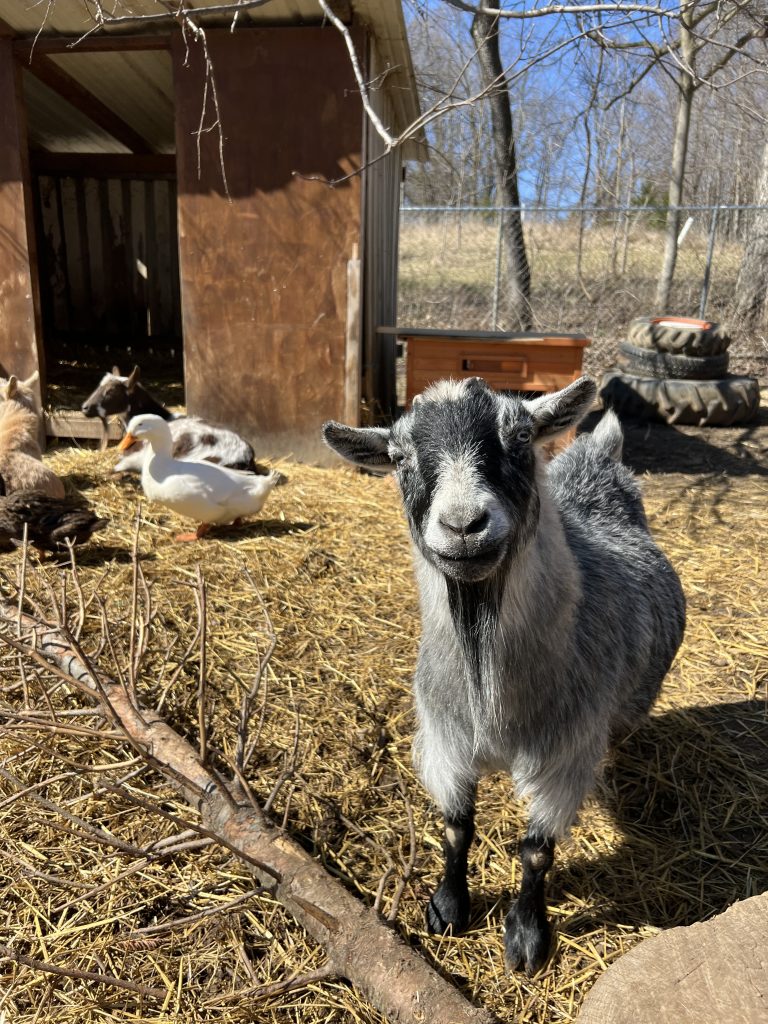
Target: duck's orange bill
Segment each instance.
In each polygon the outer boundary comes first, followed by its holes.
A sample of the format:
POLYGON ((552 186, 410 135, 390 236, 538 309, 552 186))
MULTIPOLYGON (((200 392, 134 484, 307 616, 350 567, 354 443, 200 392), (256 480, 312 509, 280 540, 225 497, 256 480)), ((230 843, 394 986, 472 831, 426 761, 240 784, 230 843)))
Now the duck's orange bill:
POLYGON ((126 433, 120 442, 118 446, 118 450, 123 451, 129 449, 133 444, 137 442, 138 438, 130 433, 126 433))

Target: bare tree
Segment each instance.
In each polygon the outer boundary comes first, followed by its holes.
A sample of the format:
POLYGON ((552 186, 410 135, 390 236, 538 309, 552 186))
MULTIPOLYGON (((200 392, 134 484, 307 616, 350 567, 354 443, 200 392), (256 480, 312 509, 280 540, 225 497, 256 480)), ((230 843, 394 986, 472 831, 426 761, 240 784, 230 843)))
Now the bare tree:
MULTIPOLYGON (((511 208, 504 213, 502 231, 508 263, 508 308, 521 330, 529 329, 532 323, 530 299, 531 278, 525 243, 520 205, 514 130, 508 87, 500 55, 498 14, 477 12, 473 19, 471 31, 476 45, 482 73, 483 86, 491 109, 492 140, 498 204, 511 208)), ((490 9, 498 11, 498 4, 489 4, 490 9)))
POLYGON ((745 249, 736 286, 735 301, 736 312, 743 318, 745 326, 755 328, 764 318, 768 293, 768 138, 763 149, 759 177, 754 202, 763 208, 753 210, 753 216, 745 244, 745 249))
POLYGON ((681 61, 677 85, 678 96, 670 171, 668 199, 669 206, 667 218, 664 255, 656 295, 657 306, 662 310, 668 307, 677 257, 680 225, 680 206, 683 199, 684 183, 693 100, 696 85, 695 78, 695 60, 697 51, 692 34, 693 5, 687 5, 681 12, 679 27, 679 45, 681 61))
MULTIPOLYGON (((493 201, 494 173, 488 142, 490 127, 487 104, 471 103, 455 108, 427 126, 426 133, 429 161, 411 166, 406 180, 405 193, 407 200, 417 205, 488 205, 493 201)), ((422 102, 428 107, 450 95, 478 95, 482 90, 474 46, 462 16, 456 11, 447 8, 442 17, 417 13, 407 25, 416 78, 422 102)))

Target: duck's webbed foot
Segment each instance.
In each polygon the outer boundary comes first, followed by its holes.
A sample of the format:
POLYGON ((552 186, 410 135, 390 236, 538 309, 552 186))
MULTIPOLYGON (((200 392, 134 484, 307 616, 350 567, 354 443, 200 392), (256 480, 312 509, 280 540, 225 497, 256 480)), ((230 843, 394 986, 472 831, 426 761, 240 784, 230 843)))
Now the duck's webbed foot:
POLYGON ((174 542, 186 542, 200 540, 204 535, 208 533, 211 528, 211 524, 206 523, 202 523, 198 526, 197 531, 177 534, 174 538, 174 542))

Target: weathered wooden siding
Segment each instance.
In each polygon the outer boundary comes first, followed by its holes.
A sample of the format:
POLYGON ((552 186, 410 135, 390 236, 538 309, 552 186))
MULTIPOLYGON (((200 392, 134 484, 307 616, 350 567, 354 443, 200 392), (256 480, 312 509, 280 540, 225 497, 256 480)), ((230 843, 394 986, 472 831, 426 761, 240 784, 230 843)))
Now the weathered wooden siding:
POLYGON ((44 324, 47 342, 57 338, 102 337, 136 343, 147 337, 180 337, 181 319, 178 274, 175 182, 168 180, 110 178, 42 174, 36 177, 39 260, 44 324))
MULTIPOLYGON (((366 118, 364 264, 363 278, 364 282, 363 330, 364 346, 363 391, 370 415, 375 419, 395 417, 396 411, 395 369, 395 336, 378 334, 376 328, 396 325, 397 307, 397 277, 399 222, 399 204, 402 163, 400 151, 385 152, 385 143, 366 118)), ((391 101, 382 88, 371 92, 372 104, 385 125, 390 127, 394 122, 394 112, 391 101)), ((369 51, 369 80, 374 81, 384 70, 377 53, 375 44, 372 40, 369 51)))
POLYGON ((34 233, 32 221, 25 117, 21 93, 20 72, 13 57, 10 39, 0 38, 0 172, 0 372, 26 377, 36 370, 45 371, 40 350, 39 301, 35 263, 34 233))
MULTIPOLYGON (((255 443, 259 455, 292 455, 310 461, 331 462, 333 458, 321 442, 320 429, 323 419, 342 419, 346 410, 346 369, 349 353, 350 262, 359 254, 362 186, 358 175, 331 187, 325 181, 341 178, 359 169, 362 140, 362 109, 342 37, 330 28, 207 30, 206 40, 213 67, 222 130, 226 187, 222 179, 219 133, 213 128, 198 136, 206 70, 198 46, 186 51, 183 40, 174 41, 179 229, 187 405, 190 412, 231 424, 255 443)), ((206 125, 215 118, 209 106, 206 125)))

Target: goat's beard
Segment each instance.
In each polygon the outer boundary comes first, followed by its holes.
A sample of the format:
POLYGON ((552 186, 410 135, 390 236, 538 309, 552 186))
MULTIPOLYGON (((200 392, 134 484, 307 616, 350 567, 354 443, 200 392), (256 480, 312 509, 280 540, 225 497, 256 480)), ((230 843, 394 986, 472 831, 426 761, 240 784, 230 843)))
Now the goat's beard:
POLYGON ((499 675, 494 656, 505 575, 502 570, 479 582, 462 582, 446 577, 449 608, 465 664, 468 683, 468 700, 476 738, 492 732, 499 734, 502 728, 502 712, 500 696, 499 675))

